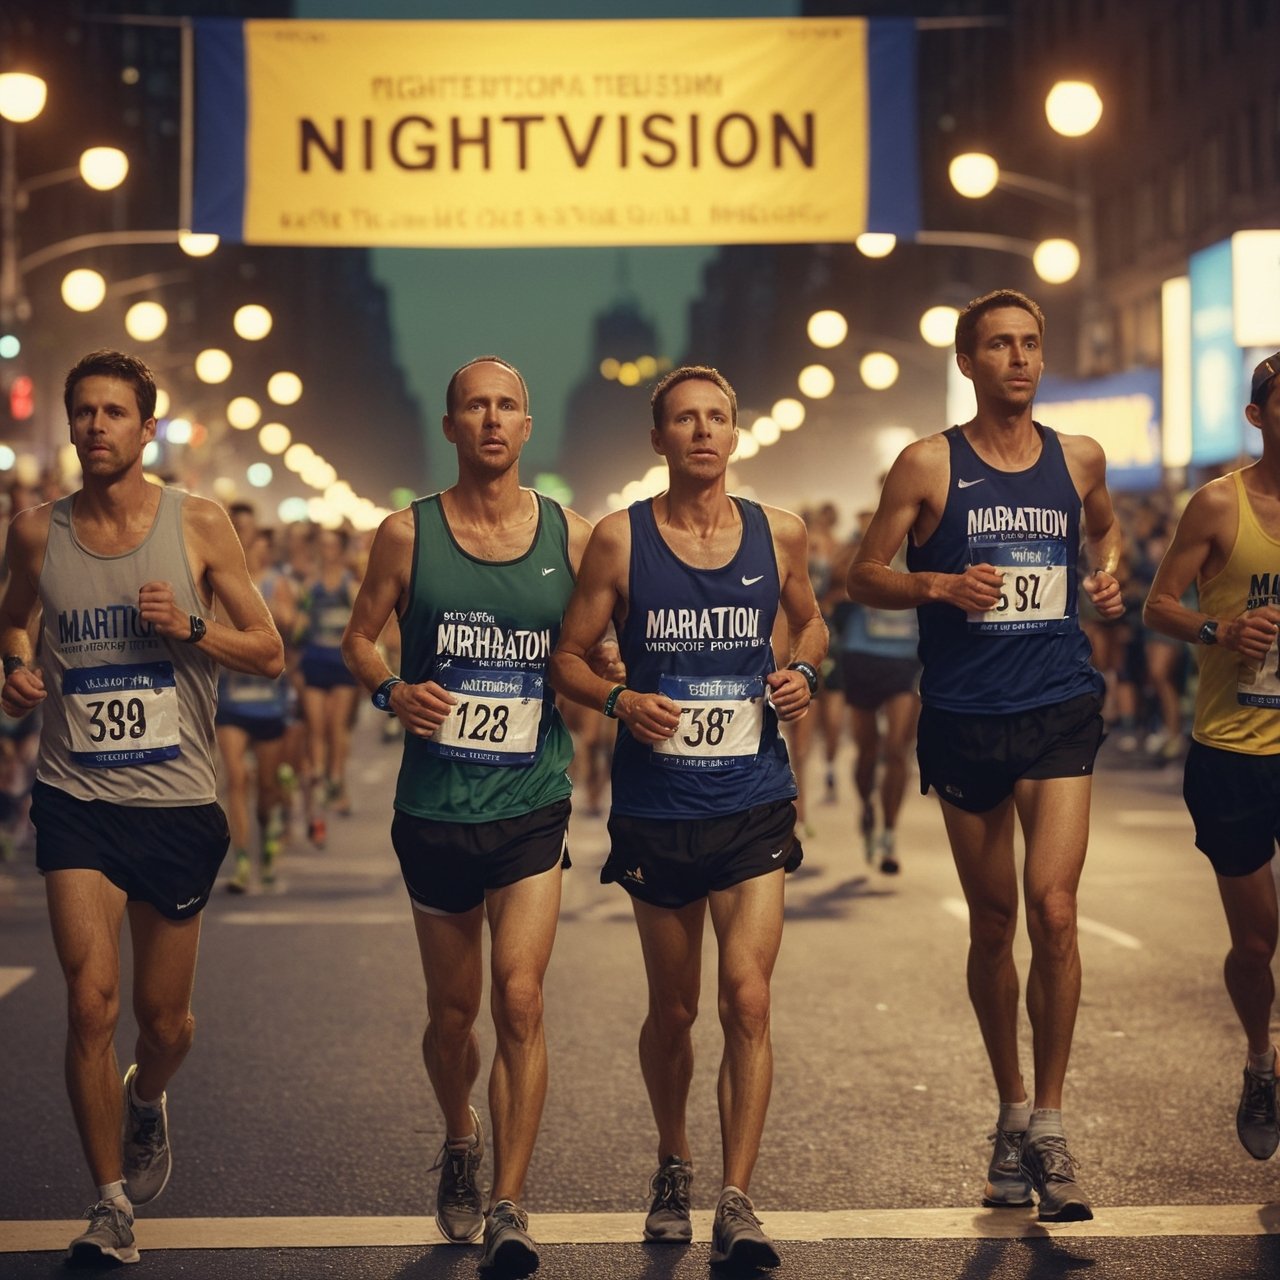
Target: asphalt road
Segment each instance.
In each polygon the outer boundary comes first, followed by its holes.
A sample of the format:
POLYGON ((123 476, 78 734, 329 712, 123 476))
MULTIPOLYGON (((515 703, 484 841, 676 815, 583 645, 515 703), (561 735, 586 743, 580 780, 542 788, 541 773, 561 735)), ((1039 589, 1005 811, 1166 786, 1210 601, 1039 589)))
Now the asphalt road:
MULTIPOLYGON (((752 1196, 783 1251, 783 1275, 798 1277, 1153 1277, 1280 1277, 1280 1164, 1253 1162, 1233 1133, 1244 1044, 1220 981, 1226 933, 1207 863, 1193 848, 1176 769, 1123 769, 1104 747, 1080 906, 1085 986, 1065 1104, 1068 1133, 1098 1213, 1094 1223, 1042 1228, 1031 1213, 979 1208, 996 1102, 964 984, 965 913, 934 801, 909 797, 900 834, 903 874, 886 878, 862 861, 843 756, 839 804, 811 803, 806 864, 788 883, 788 924, 774 984, 775 1091, 752 1196)), ((138 1219, 143 1265, 154 1276, 474 1277, 478 1249, 435 1245, 433 1163, 442 1135, 419 1058, 425 1004, 410 916, 387 835, 398 748, 379 742, 371 716, 360 728, 353 770, 356 813, 334 821, 324 853, 295 844, 284 863, 285 892, 239 899, 220 892, 206 917, 196 1001, 197 1045, 169 1093, 176 1170, 168 1191, 138 1219)), ((645 998, 638 945, 624 892, 597 882, 606 839, 602 820, 575 817, 561 926, 546 991, 552 1085, 526 1196, 547 1277, 677 1280, 706 1274, 709 1213, 719 1186, 714 1082, 719 1042, 710 936, 691 1110, 695 1165, 695 1244, 681 1249, 639 1243, 655 1140, 634 1049, 645 998)), ((10 1083, 0 1179, 0 1276, 61 1275, 60 1253, 92 1193, 61 1083, 63 991, 44 915, 41 883, 26 859, 0 869, 0 1070, 10 1083)), ((117 1042, 122 1063, 132 1060, 128 1011, 117 1042)), ((489 1056, 493 1038, 482 1018, 481 1045, 489 1056)))

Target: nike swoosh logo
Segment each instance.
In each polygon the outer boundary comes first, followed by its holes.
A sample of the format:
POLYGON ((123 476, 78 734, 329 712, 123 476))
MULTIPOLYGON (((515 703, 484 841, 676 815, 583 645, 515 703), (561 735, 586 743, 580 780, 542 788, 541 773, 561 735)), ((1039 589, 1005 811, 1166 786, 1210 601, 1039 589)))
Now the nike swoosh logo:
POLYGON ((543 568, 541 572, 543 576, 553 573, 557 570, 554 566, 549 568, 543 568))
POLYGON ((744 575, 741 579, 742 585, 746 586, 750 586, 761 581, 764 575, 762 574, 755 577, 748 578, 744 575))
POLYGON ((964 489, 984 482, 985 477, 973 480, 969 480, 959 479, 956 486, 960 489, 964 489))
POLYGON ((775 854, 771 855, 771 859, 775 860, 780 857, 781 857, 784 851, 783 849, 779 849, 775 854))

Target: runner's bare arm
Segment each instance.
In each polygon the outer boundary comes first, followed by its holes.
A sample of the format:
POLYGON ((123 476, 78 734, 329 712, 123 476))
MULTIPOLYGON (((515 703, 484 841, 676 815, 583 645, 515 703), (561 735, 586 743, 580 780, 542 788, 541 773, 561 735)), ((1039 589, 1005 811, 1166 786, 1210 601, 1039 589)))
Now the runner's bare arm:
MULTIPOLYGON (((787 623, 789 635, 789 662, 805 664, 817 673, 829 647, 829 632, 820 610, 808 571, 808 537, 804 522, 793 513, 773 508, 765 508, 773 538, 780 579, 780 606, 787 623)), ((812 697, 807 678, 802 671, 785 668, 769 674, 770 699, 779 718, 785 722, 805 715, 812 697)))
POLYGON ((891 468, 883 486, 879 504, 846 577, 846 589, 853 602, 885 609, 906 609, 933 602, 950 603, 968 612, 982 612, 997 606, 1003 577, 989 564, 969 565, 962 575, 931 572, 908 573, 893 569, 890 564, 913 529, 931 534, 941 516, 949 480, 949 445, 940 434, 916 442, 904 449, 891 468))
MULTIPOLYGON (((569 699, 600 711, 618 681, 607 679, 592 670, 589 655, 625 603, 624 583, 630 559, 630 528, 627 513, 618 511, 603 518, 595 527, 583 557, 576 586, 563 621, 558 645, 550 661, 549 677, 554 688, 569 699)), ((653 743, 670 737, 679 725, 679 708, 662 694, 626 689, 615 700, 614 711, 639 741, 653 743)))
MULTIPOLYGON (((366 569, 341 643, 343 659, 351 671, 370 693, 395 674, 389 670, 377 642, 392 613, 401 614, 408 601, 414 541, 413 513, 408 507, 386 517, 375 534, 366 569)), ((389 706, 407 730, 421 737, 431 736, 448 715, 455 700, 433 680, 416 683, 400 682, 391 689, 389 706)))
POLYGON ((11 522, 7 540, 6 557, 9 573, 3 597, 0 601, 0 655, 19 658, 23 663, 5 677, 0 703, 7 715, 19 717, 34 709, 46 696, 42 674, 33 664, 32 625, 39 612, 38 582, 50 528, 51 504, 21 511, 11 522))
POLYGON ((1085 590, 1101 617, 1112 620, 1125 612, 1121 589, 1116 573, 1123 550, 1123 533, 1115 514, 1106 483, 1106 459, 1101 446, 1088 436, 1060 436, 1068 467, 1082 496, 1086 548, 1092 571, 1081 580, 1081 587, 1085 590))
MULTIPOLYGON (((1151 628, 1189 643, 1196 643, 1203 624, 1213 616, 1181 605, 1181 598, 1192 582, 1213 576, 1226 561, 1224 543, 1234 539, 1238 518, 1234 481, 1227 477, 1214 481, 1197 491, 1190 499, 1154 579, 1144 608, 1143 621, 1151 628)), ((1262 662, 1275 639, 1280 618, 1280 609, 1269 605, 1226 619, 1218 619, 1217 644, 1255 662, 1262 662)))
MULTIPOLYGON (((209 600, 216 598, 227 610, 227 621, 205 618, 205 635, 197 644, 215 662, 232 669, 270 677, 278 676, 284 669, 284 647, 267 605, 249 575, 242 547, 225 509, 213 501, 189 495, 183 500, 182 525, 189 560, 195 579, 209 600)), ((170 641, 186 641, 192 633, 191 615, 179 609, 171 583, 154 581, 140 585, 138 600, 139 618, 152 624, 157 634, 170 641)))

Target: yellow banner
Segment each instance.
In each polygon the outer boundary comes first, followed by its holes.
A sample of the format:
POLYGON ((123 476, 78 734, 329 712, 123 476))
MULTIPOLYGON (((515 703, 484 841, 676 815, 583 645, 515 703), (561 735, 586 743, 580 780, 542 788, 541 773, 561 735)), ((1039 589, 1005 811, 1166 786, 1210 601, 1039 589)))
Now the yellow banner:
POLYGON ((243 240, 262 244, 479 247, 849 241, 866 228, 870 158, 867 23, 863 19, 827 19, 457 22, 253 21, 244 24, 245 127, 243 240))

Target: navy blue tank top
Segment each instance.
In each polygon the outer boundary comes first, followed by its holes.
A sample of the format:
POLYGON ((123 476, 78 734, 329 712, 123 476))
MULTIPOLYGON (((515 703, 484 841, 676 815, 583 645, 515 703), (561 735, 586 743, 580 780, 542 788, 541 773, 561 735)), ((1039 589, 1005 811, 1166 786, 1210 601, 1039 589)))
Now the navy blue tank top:
POLYGON ((973 714, 1005 714, 1053 704, 1103 688, 1102 676, 1090 665, 1091 648, 1079 625, 1077 606, 1077 561, 1079 556, 1081 504, 1055 431, 1035 423, 1042 439, 1042 453, 1032 468, 1008 473, 985 464, 955 425, 944 433, 951 450, 946 504, 938 527, 922 546, 908 545, 907 561, 910 572, 962 573, 968 564, 990 563, 1005 574, 1000 605, 987 613, 969 615, 949 603, 930 603, 918 607, 922 702, 944 710, 973 714))
POLYGON ((796 787, 775 713, 766 698, 765 676, 775 669, 770 641, 780 593, 779 573, 767 518, 757 503, 735 497, 743 526, 739 548, 728 564, 717 569, 695 569, 679 559, 665 543, 656 525, 650 499, 630 506, 629 614, 618 638, 630 688, 643 692, 662 692, 681 705, 681 725, 671 740, 653 747, 635 740, 621 723, 612 768, 612 810, 620 814, 657 819, 702 819, 745 811, 757 805, 795 796, 796 787))

